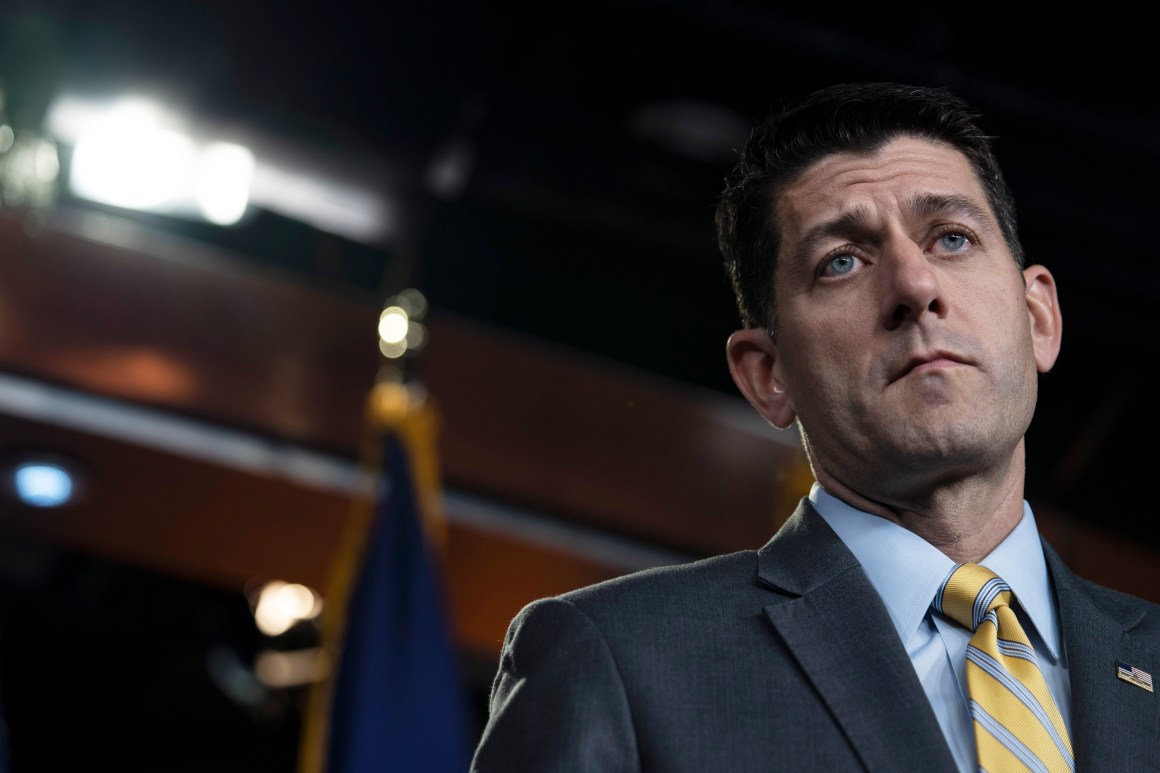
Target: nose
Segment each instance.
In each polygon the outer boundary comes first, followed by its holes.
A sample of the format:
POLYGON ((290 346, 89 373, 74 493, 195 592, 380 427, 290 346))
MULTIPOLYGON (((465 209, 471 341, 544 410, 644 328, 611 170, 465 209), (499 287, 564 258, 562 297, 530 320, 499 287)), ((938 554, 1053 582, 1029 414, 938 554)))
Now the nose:
POLYGON ((908 238, 902 238, 889 245, 880 262, 880 278, 885 285, 883 293, 883 315, 887 329, 895 329, 911 321, 917 321, 923 314, 930 313, 940 318, 945 312, 946 306, 937 272, 919 245, 908 238))

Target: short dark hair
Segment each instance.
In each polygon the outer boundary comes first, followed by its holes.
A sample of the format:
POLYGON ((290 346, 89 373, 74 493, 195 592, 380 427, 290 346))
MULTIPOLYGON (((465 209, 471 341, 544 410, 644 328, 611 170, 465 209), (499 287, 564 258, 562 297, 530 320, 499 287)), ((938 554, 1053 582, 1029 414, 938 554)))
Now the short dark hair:
POLYGON ((902 135, 947 143, 964 154, 981 185, 1009 249, 1019 267, 1024 268, 1024 254, 1018 238, 1014 200, 991 149, 991 138, 975 123, 981 114, 948 89, 887 83, 846 83, 820 89, 755 126, 742 149, 736 166, 728 173, 715 215, 718 242, 733 289, 744 328, 764 328, 776 336, 777 316, 774 301, 774 278, 781 238, 774 205, 780 192, 820 159, 839 152, 873 153, 902 135))

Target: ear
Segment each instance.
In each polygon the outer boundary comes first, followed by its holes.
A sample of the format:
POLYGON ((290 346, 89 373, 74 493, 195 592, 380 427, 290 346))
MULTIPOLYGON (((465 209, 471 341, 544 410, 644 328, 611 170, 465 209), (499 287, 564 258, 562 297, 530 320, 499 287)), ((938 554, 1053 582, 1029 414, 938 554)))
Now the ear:
POLYGON ((1051 370, 1059 354, 1062 337, 1062 320, 1056 285, 1053 276, 1047 268, 1039 265, 1031 265, 1023 271, 1026 288, 1026 298, 1033 342, 1036 364, 1039 372, 1046 373, 1051 370))
POLYGON ((778 359, 777 345, 766 331, 761 329, 744 329, 731 335, 727 343, 727 357, 733 380, 748 401, 767 422, 780 429, 787 429, 796 419, 796 410, 780 373, 781 365, 778 359))

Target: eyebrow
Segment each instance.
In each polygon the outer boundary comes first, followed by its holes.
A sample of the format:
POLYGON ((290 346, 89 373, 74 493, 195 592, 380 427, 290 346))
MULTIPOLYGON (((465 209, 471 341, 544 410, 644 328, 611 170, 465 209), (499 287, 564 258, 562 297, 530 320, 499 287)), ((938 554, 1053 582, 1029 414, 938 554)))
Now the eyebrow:
MULTIPOLYGON (((830 220, 818 224, 808 230, 790 256, 793 263, 800 265, 812 256, 818 244, 832 238, 855 238, 860 233, 874 230, 874 215, 868 208, 860 206, 845 212, 830 220)), ((955 215, 987 224, 991 219, 989 211, 968 197, 956 194, 919 193, 904 202, 903 208, 911 217, 926 218, 937 215, 955 215)))
POLYGON ((818 224, 808 229, 792 252, 792 262, 797 265, 807 262, 814 253, 818 244, 833 238, 849 238, 858 233, 872 230, 873 217, 869 209, 863 206, 842 213, 836 217, 818 224))
POLYGON ((927 193, 916 195, 906 202, 905 208, 913 215, 921 217, 941 214, 958 215, 978 221, 986 222, 990 220, 990 212, 970 198, 956 194, 944 194, 927 193))

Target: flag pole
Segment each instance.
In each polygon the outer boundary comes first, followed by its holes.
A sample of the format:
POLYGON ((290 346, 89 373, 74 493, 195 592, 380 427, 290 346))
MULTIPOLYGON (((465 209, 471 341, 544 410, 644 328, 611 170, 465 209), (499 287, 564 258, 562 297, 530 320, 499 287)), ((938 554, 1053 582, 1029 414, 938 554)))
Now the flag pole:
POLYGON ((385 468, 383 437, 391 432, 398 439, 410 460, 421 527, 432 546, 431 559, 442 564, 446 547, 447 530, 441 504, 441 485, 437 446, 440 417, 435 405, 420 382, 406 380, 403 369, 394 363, 385 363, 365 402, 364 432, 361 444, 359 485, 354 493, 324 594, 325 610, 321 623, 320 652, 321 677, 311 686, 306 703, 299 746, 298 773, 327 773, 326 762, 332 730, 331 719, 351 597, 366 557, 380 487, 386 483, 381 473, 385 468))
POLYGON ((352 498, 323 596, 325 606, 321 624, 319 657, 321 677, 311 685, 304 714, 300 743, 298 773, 326 773, 325 757, 330 731, 329 713, 333 702, 334 684, 339 661, 350 593, 367 547, 367 537, 373 516, 377 472, 382 468, 382 447, 377 441, 379 423, 374 415, 376 383, 366 404, 363 437, 361 442, 358 484, 352 498))

